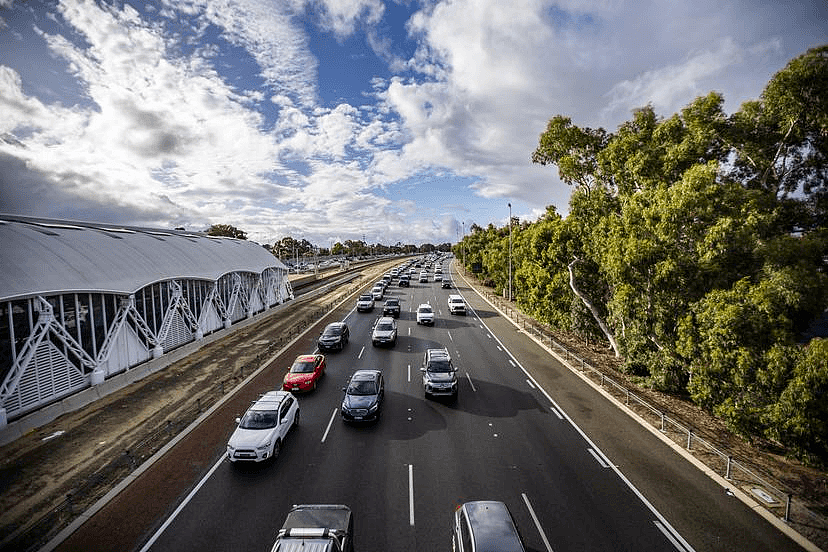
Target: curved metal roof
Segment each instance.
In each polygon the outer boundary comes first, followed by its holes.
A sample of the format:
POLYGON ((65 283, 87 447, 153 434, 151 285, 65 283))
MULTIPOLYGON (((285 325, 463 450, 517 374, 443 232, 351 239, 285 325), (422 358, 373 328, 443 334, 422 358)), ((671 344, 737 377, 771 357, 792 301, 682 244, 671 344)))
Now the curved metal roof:
POLYGON ((131 227, 95 223, 51 220, 0 214, 0 300, 82 291, 131 294, 151 283, 167 279, 204 279, 213 281, 230 272, 239 271, 261 273, 268 268, 285 269, 285 265, 259 244, 245 240, 210 237, 201 233, 131 227))

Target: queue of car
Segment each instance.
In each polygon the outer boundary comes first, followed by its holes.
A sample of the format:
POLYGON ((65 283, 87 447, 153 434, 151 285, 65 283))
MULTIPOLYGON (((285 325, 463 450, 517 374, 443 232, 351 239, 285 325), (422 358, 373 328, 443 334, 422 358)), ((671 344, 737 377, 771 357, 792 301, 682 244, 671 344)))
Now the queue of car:
MULTIPOLYGON (((237 426, 226 446, 228 459, 234 463, 242 461, 260 462, 277 457, 290 430, 299 425, 299 402, 295 394, 314 391, 324 376, 327 363, 322 351, 342 351, 349 342, 350 332, 348 325, 344 321, 329 323, 320 334, 317 343, 319 353, 298 355, 285 376, 280 390, 267 392, 254 401, 244 415, 236 420, 237 426)), ((302 505, 294 507, 280 532, 273 547, 273 551, 304 550, 310 544, 328 552, 353 551, 351 510, 341 505, 302 505), (313 513, 314 527, 309 528, 306 518, 313 513), (331 513, 323 520, 317 519, 320 512, 331 513)), ((452 530, 452 551, 495 550, 510 552, 524 552, 522 541, 506 505, 495 501, 465 502, 455 511, 452 530)), ((342 390, 343 396, 339 411, 344 422, 357 423, 377 421, 381 415, 384 397, 384 379, 382 371, 377 369, 360 369, 353 373, 342 390)), ((424 353, 421 368, 423 389, 426 397, 446 396, 456 399, 458 394, 457 370, 447 348, 429 348, 424 353)), ((374 346, 395 346, 397 339, 397 322, 401 309, 399 298, 388 297, 382 307, 382 315, 373 323, 371 339, 374 346)), ((409 286, 414 267, 394 269, 373 286, 371 292, 359 295, 356 306, 358 312, 372 312, 376 301, 382 300, 388 286, 397 278, 401 287, 409 286)), ((417 307, 416 324, 434 325, 436 316, 430 303, 422 303, 417 307)), ((451 294, 447 300, 450 314, 465 314, 465 302, 460 294, 451 294)), ((452 288, 451 281, 438 263, 435 268, 434 282, 442 282, 441 288, 452 288)), ((424 269, 420 274, 420 282, 428 283, 428 274, 424 269)))

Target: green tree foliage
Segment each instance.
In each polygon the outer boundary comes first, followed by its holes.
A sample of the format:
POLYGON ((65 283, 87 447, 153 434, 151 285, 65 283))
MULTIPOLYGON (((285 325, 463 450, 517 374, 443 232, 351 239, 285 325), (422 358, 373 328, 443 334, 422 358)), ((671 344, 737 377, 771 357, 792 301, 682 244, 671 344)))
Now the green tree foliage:
POLYGON ((229 224, 212 224, 206 233, 211 236, 218 236, 235 238, 245 240, 247 239, 247 233, 229 224))
MULTIPOLYGON (((552 325, 604 338, 624 357, 625 369, 663 390, 683 394, 722 418, 743 435, 774 438, 801 457, 828 464, 828 420, 823 392, 828 384, 828 345, 815 339, 805 348, 801 337, 810 323, 827 312, 828 296, 828 46, 814 49, 794 60, 772 78, 758 100, 748 102, 730 116, 723 112, 724 98, 716 92, 697 98, 677 114, 661 119, 649 105, 638 110, 614 132, 578 127, 561 115, 551 118, 531 159, 536 163, 556 166, 561 180, 574 187, 566 219, 551 209, 535 223, 513 226, 514 299, 527 311, 552 325)), ((466 267, 482 262, 484 279, 499 291, 507 287, 508 228, 474 226, 454 250, 458 258, 464 254, 466 267)))

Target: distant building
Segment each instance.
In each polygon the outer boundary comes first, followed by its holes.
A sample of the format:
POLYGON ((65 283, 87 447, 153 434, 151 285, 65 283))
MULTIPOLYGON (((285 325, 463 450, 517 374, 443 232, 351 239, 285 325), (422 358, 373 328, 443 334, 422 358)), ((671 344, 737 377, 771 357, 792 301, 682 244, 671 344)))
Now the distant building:
POLYGON ((10 421, 170 351, 293 298, 286 266, 259 244, 243 240, 209 236, 194 232, 129 227, 107 224, 40 219, 0 213, 0 430, 10 421))

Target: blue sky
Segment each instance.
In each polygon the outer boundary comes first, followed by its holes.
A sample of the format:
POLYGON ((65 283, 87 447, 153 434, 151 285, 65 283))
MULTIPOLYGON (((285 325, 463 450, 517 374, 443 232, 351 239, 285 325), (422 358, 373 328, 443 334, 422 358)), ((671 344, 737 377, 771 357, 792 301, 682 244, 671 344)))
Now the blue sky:
POLYGON ((473 223, 505 225, 509 211, 525 221, 538 217, 550 204, 565 214, 571 190, 558 180, 556 168, 534 166, 528 161, 548 120, 561 113, 578 125, 614 130, 638 107, 651 103, 660 115, 669 116, 700 95, 715 90, 724 94, 728 112, 758 95, 771 76, 793 58, 828 39, 828 4, 823 0, 788 2, 757 0, 557 0, 304 0, 0 1, 0 212, 123 224, 203 230, 213 224, 231 224, 247 232, 250 239, 268 244, 288 235, 324 246, 349 239, 390 244, 455 242, 473 223))

